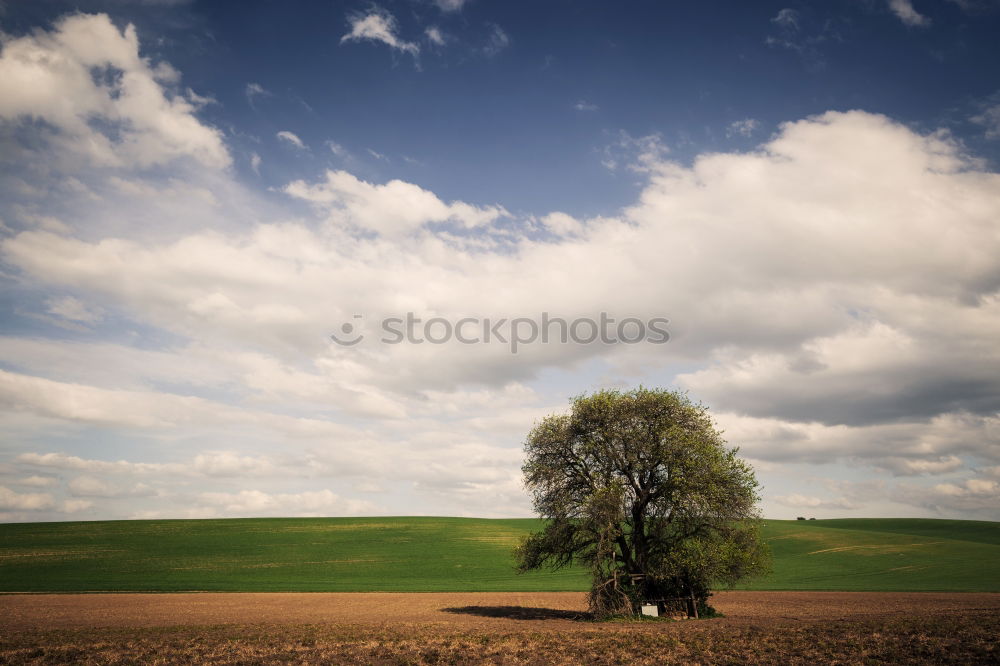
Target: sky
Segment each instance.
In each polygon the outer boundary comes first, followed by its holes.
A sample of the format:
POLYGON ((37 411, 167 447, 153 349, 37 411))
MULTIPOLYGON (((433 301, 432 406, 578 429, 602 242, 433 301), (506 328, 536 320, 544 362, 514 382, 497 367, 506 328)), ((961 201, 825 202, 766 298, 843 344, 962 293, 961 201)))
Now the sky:
POLYGON ((989 0, 850 0, 750 2, 400 0, 391 1, 7 0, 0 4, 0 521, 366 515, 531 516, 532 506, 520 480, 524 438, 539 419, 567 411, 573 396, 608 388, 659 387, 680 390, 707 406, 726 438, 756 468, 765 517, 926 517, 1000 520, 1000 40, 1000 2, 989 0))

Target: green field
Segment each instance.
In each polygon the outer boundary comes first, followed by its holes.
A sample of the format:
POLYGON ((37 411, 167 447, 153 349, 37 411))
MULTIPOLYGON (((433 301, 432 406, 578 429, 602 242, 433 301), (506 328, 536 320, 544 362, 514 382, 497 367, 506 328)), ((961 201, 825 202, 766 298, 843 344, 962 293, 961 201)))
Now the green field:
MULTIPOLYGON (((533 519, 496 520, 422 517, 382 518, 178 520, 0 524, 0 592, 136 591, 545 591, 586 590, 588 580, 584 571, 569 570, 518 575, 513 573, 510 552, 521 536, 541 525, 533 519)), ((764 532, 774 555, 772 575, 747 585, 746 589, 793 590, 891 590, 1000 591, 1000 522, 907 519, 846 519, 807 521, 766 521, 764 532)))

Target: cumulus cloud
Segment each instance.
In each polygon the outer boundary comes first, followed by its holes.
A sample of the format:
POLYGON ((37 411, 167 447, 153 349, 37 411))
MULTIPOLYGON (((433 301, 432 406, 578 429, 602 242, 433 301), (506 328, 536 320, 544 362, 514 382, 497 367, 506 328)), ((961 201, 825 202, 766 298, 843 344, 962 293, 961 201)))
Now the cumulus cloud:
POLYGON ((41 454, 32 452, 17 455, 16 461, 27 465, 40 467, 108 473, 133 474, 144 474, 154 472, 169 471, 177 473, 183 472, 187 469, 182 465, 158 463, 138 463, 121 460, 117 461, 106 461, 87 459, 60 453, 49 453, 41 454))
POLYGON ((241 455, 234 451, 209 451, 197 455, 193 462, 193 468, 196 472, 210 476, 248 476, 272 473, 276 472, 276 465, 266 457, 241 455))
POLYGON ((390 236, 397 235, 433 222, 453 221, 467 228, 478 227, 492 222, 507 213, 500 206, 478 207, 462 202, 443 203, 435 194, 413 184, 398 180, 393 180, 383 185, 377 185, 366 182, 345 171, 327 171, 324 181, 311 185, 301 181, 294 181, 285 187, 285 192, 291 196, 311 202, 327 213, 330 220, 343 224, 350 224, 390 236))
POLYGON ((744 454, 765 461, 823 463, 839 460, 856 461, 900 475, 946 473, 955 469, 954 457, 975 457, 994 461, 1000 459, 997 435, 1000 420, 997 416, 977 417, 959 413, 943 415, 927 421, 920 419, 904 422, 856 426, 838 425, 830 426, 815 422, 798 422, 776 418, 754 418, 728 412, 719 412, 718 419, 731 441, 739 443, 744 454))
POLYGON ((4 37, 0 57, 0 121, 24 124, 42 119, 53 131, 38 127, 52 145, 82 157, 95 166, 150 167, 186 157, 210 167, 226 167, 231 161, 219 131, 203 124, 195 116, 199 98, 191 94, 167 92, 178 82, 179 74, 165 63, 155 66, 141 56, 137 31, 131 24, 119 31, 107 15, 74 14, 58 21, 52 30, 15 38, 4 37))
MULTIPOLYGON (((647 180, 635 203, 611 217, 580 220, 559 211, 522 220, 497 207, 451 202, 412 182, 371 183, 343 170, 287 184, 285 194, 313 206, 314 218, 292 221, 283 215, 159 237, 130 236, 127 230, 56 233, 37 228, 18 230, 0 241, 5 268, 26 283, 100 307, 176 343, 155 352, 124 342, 83 347, 64 341, 4 340, 0 398, 6 420, 127 433, 158 451, 171 432, 196 440, 195 462, 136 474, 266 479, 291 478, 293 466, 238 445, 247 436, 263 451, 287 450, 315 478, 396 484, 446 507, 458 501, 469 511, 524 513, 517 444, 535 419, 559 408, 578 386, 540 389, 539 373, 592 366, 620 379, 676 380, 710 405, 732 441, 757 460, 777 464, 846 462, 959 489, 919 485, 904 499, 912 505, 983 501, 965 481, 969 466, 1000 463, 998 424, 1000 241, 993 230, 1000 215, 1000 181, 943 133, 921 134, 879 115, 856 111, 826 114, 781 125, 774 137, 751 151, 701 155, 688 164, 674 163, 658 138, 620 137, 616 166, 633 165, 647 180), (376 325, 378 316, 412 311, 424 316, 596 315, 605 309, 626 316, 671 318, 671 342, 663 348, 533 344, 516 356, 492 345, 333 345, 328 333, 361 313, 360 326, 376 325)), ((330 512, 352 510, 341 487, 330 485, 334 499, 305 508, 280 488, 259 484, 253 497, 228 486, 197 502, 206 511, 330 512)), ((77 470, 100 479, 123 466, 53 454, 23 454, 14 464, 77 470)), ((242 191, 217 188, 216 203, 200 202, 224 218, 241 209, 242 191)), ((128 180, 142 197, 167 197, 128 180)))
POLYGON ((345 499, 327 489, 318 491, 308 491, 297 493, 268 493, 258 490, 243 490, 236 493, 210 492, 200 494, 200 501, 208 507, 216 508, 227 516, 255 516, 307 517, 369 515, 378 512, 378 507, 370 501, 345 499))
POLYGON ((94 505, 93 501, 81 499, 69 499, 64 501, 61 506, 61 511, 68 514, 77 513, 92 508, 94 505))
POLYGON ((911 0, 887 0, 888 8, 906 25, 912 27, 922 27, 930 25, 930 19, 920 13, 915 9, 911 0))
POLYGON ((936 458, 926 459, 888 458, 881 459, 880 465, 884 467, 896 476, 934 475, 945 474, 961 470, 965 465, 964 461, 956 455, 943 455, 936 458))
POLYGON ((825 499, 813 496, 809 496, 798 494, 792 494, 781 496, 774 496, 770 498, 774 501, 784 506, 799 509, 837 509, 852 510, 858 508, 855 504, 843 498, 831 499, 825 499))
MULTIPOLYGON (((277 430, 287 435, 304 438, 342 436, 354 431, 333 421, 288 416, 283 414, 236 407, 198 397, 151 391, 114 390, 85 385, 60 382, 0 370, 0 406, 58 420, 121 428, 152 429, 165 429, 186 425, 190 427, 244 426, 277 430)), ((18 460, 44 465, 45 459, 34 454, 23 454, 18 460)), ((77 465, 79 461, 65 460, 66 465, 77 465)))
POLYGON ((548 230, 555 234, 563 236, 570 236, 582 233, 584 226, 580 221, 565 213, 557 211, 543 217, 541 221, 548 230))
POLYGON ((597 105, 586 101, 587 100, 579 100, 573 104, 573 108, 578 111, 586 112, 587 111, 596 111, 600 108, 597 105))
POLYGON ((367 14, 357 14, 349 18, 350 31, 342 36, 340 42, 342 43, 354 41, 370 41, 383 43, 396 50, 411 54, 415 59, 419 54, 420 49, 418 44, 401 40, 397 34, 398 26, 396 19, 391 13, 376 7, 367 14))
POLYGON ((55 504, 52 494, 46 493, 19 493, 1 485, 0 487, 0 510, 11 511, 38 511, 52 508, 55 504))
POLYGON ((96 477, 84 475, 76 477, 69 482, 67 486, 71 494, 76 497, 99 497, 104 498, 145 496, 155 494, 154 490, 149 486, 141 483, 129 486, 112 483, 96 477))
POLYGON ((860 323, 831 336, 816 337, 791 350, 754 353, 737 360, 731 358, 699 371, 682 375, 678 381, 703 398, 755 416, 776 416, 796 421, 812 419, 831 425, 859 425, 916 419, 921 420, 962 410, 987 417, 1000 411, 1000 383, 993 379, 993 372, 1000 367, 1000 357, 977 347, 958 347, 942 356, 932 352, 941 342, 935 329, 905 331, 882 323, 860 323))
POLYGON ((963 481, 936 484, 930 488, 910 484, 901 485, 893 490, 892 497, 897 501, 926 508, 945 516, 977 514, 989 519, 996 520, 1000 514, 1000 483, 991 479, 972 478, 963 481))
POLYGON ((57 483, 57 479, 53 477, 44 477, 36 475, 33 475, 28 477, 23 478, 18 481, 18 485, 37 487, 49 487, 57 483))

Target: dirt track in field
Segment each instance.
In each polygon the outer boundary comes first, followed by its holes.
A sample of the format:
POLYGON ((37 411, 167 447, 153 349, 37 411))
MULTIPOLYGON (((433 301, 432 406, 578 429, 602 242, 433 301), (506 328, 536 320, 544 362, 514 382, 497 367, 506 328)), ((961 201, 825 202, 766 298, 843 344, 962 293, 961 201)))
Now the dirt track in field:
MULTIPOLYGON (((505 631, 585 630, 592 625, 577 621, 585 617, 586 595, 579 593, 173 593, 165 594, 33 594, 0 596, 0 632, 52 629, 191 626, 196 625, 321 624, 360 625, 371 628, 431 627, 456 630, 486 628, 505 631)), ((711 603, 727 617, 708 624, 735 626, 771 626, 815 621, 960 614, 972 611, 1000 612, 1000 593, 734 592, 718 592, 711 603)), ((695 629, 706 623, 680 623, 695 629)), ((614 625, 601 625, 604 632, 614 625)))

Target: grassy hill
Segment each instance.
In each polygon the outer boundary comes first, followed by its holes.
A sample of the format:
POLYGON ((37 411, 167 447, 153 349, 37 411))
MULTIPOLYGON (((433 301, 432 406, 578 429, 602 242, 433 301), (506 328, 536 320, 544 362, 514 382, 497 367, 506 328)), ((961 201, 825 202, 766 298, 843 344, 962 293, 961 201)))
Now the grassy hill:
POLYGON ((764 532, 773 554, 773 573, 765 579, 754 582, 745 589, 932 591, 1000 591, 1000 522, 912 519, 839 519, 808 521, 766 521, 764 532))
MULTIPOLYGON (((539 528, 539 522, 531 519, 496 520, 422 517, 376 518, 177 520, 0 524, 0 592, 78 591, 533 591, 586 590, 587 575, 581 569, 516 575, 511 568, 510 551, 522 535, 539 528)), ((746 589, 1000 591, 1000 522, 905 519, 847 519, 808 521, 766 521, 764 533, 774 552, 773 574, 750 585, 746 589)))

